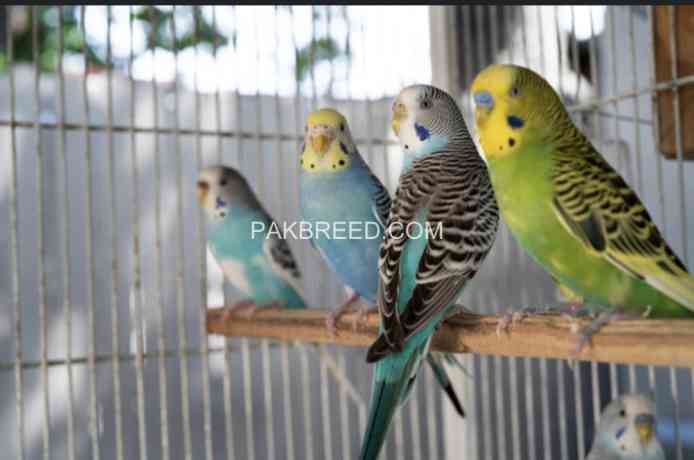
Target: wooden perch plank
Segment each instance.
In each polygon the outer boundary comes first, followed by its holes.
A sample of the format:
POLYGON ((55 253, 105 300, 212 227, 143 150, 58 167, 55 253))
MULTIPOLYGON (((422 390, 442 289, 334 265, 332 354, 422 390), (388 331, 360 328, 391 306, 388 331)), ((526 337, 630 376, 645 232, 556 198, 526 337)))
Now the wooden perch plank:
MULTIPOLYGON (((611 322, 592 338, 592 345, 586 346, 579 355, 572 355, 579 338, 573 331, 590 323, 588 319, 573 320, 554 314, 545 314, 526 317, 500 336, 496 335, 497 317, 464 313, 446 320, 434 337, 432 349, 439 351, 521 357, 536 357, 606 362, 684 367, 694 367, 694 320, 623 320, 611 322)), ((337 337, 330 336, 324 323, 329 310, 313 309, 301 310, 260 309, 249 318, 242 313, 229 316, 227 321, 223 321, 223 309, 212 309, 207 312, 207 333, 231 336, 257 337, 291 341, 330 343, 346 346, 367 347, 376 339, 379 319, 375 311, 368 315, 364 324, 353 330, 356 313, 345 314, 337 320, 337 337)))

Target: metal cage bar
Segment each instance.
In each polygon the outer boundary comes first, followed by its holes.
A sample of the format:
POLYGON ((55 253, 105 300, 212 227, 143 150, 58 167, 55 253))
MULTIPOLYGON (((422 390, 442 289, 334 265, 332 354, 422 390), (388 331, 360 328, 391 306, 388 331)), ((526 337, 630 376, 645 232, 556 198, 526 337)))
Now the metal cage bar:
MULTIPOLYGON (((92 177, 92 153, 89 123, 90 115, 90 108, 87 73, 85 72, 82 81, 83 111, 83 130, 85 141, 85 153, 87 177, 86 186, 86 223, 85 242, 86 261, 90 275, 90 281, 87 285, 88 313, 88 327, 90 331, 90 337, 88 358, 89 380, 89 430, 91 442, 92 455, 96 460, 100 459, 100 452, 98 426, 96 370, 96 318, 94 292, 96 283, 95 274, 95 261, 93 247, 92 226, 93 222, 92 215, 92 192, 93 188, 92 177)), ((86 6, 81 6, 80 11, 80 24, 82 36, 86 38, 85 18, 86 6)), ((84 40, 82 49, 85 69, 89 67, 86 40, 84 40)))
POLYGON ((47 296, 45 263, 46 253, 44 215, 45 211, 44 202, 44 151, 41 136, 41 127, 35 122, 40 118, 41 110, 41 104, 39 54, 38 23, 39 16, 37 6, 31 6, 32 32, 32 48, 34 63, 34 132, 36 145, 37 207, 37 226, 39 230, 39 235, 37 245, 37 271, 39 275, 39 281, 38 285, 40 342, 41 378, 41 384, 44 389, 42 396, 42 419, 43 459, 48 460, 50 457, 51 446, 50 413, 50 384, 47 363, 48 356, 47 341, 47 296))
MULTIPOLYGON (((140 240, 141 228, 139 216, 140 212, 138 200, 134 200, 131 217, 133 238, 132 245, 132 273, 133 291, 130 311, 131 325, 134 329, 135 337, 135 363, 138 433, 140 460, 147 460, 147 431, 145 397, 144 356, 145 343, 143 331, 143 305, 146 301, 142 287, 142 266, 140 240)), ((133 9, 130 5, 128 26, 130 38, 128 66, 130 105, 129 117, 131 126, 135 125, 135 111, 136 89, 133 74, 134 51, 133 46, 133 9)), ((140 196, 140 176, 139 159, 135 132, 131 129, 129 133, 129 144, 131 156, 131 168, 133 192, 133 196, 140 196)))
POLYGON ((9 216, 10 252, 10 267, 12 274, 12 297, 14 320, 14 361, 15 407, 17 423, 18 457, 23 460, 25 456, 25 429, 24 406, 24 380, 22 366, 23 362, 21 297, 19 276, 20 270, 20 261, 18 243, 19 226, 18 219, 18 165, 16 132, 14 125, 16 106, 15 94, 14 61, 14 43, 11 22, 14 7, 8 7, 6 18, 8 71, 10 118, 10 148, 11 152, 10 159, 11 183, 9 190, 10 211, 9 216))

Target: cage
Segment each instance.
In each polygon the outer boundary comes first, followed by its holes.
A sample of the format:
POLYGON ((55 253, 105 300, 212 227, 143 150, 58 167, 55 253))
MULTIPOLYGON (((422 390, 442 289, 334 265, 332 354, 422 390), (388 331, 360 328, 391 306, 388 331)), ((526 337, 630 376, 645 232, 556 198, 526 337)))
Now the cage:
MULTIPOLYGON (((403 160, 388 123, 392 99, 405 84, 430 81, 455 96, 471 130, 474 125, 468 87, 478 71, 493 62, 512 62, 537 70, 559 91, 573 118, 637 192, 676 253, 691 265, 692 194, 691 85, 694 81, 691 6, 455 6, 419 7, 295 6, 7 6, 0 9, 2 52, 0 63, 0 162, 0 262, 0 290, 8 319, 0 323, 0 374, 3 458, 349 459, 357 456, 366 421, 371 372, 362 350, 337 340, 314 347, 307 336, 290 341, 209 335, 205 309, 240 299, 240 293, 224 283, 222 273, 207 250, 205 222, 195 202, 195 181, 200 167, 224 162, 242 171, 277 221, 298 220, 297 158, 305 115, 316 107, 333 106, 346 115, 363 157, 393 193, 403 160)), ((411 400, 397 413, 381 458, 520 459, 585 459, 600 411, 614 397, 630 391, 651 392, 657 404, 659 435, 669 458, 682 460, 694 456, 694 361, 665 356, 681 345, 664 343, 663 359, 620 365, 618 357, 567 364, 566 357, 502 352, 513 346, 513 333, 489 343, 485 353, 458 355, 468 374, 451 369, 468 416, 461 420, 438 389, 429 368, 422 368, 411 400)), ((465 292, 463 303, 481 314, 496 315, 511 309, 558 303, 553 282, 501 226, 492 254, 465 292)), ((344 301, 343 287, 306 241, 289 241, 302 270, 309 304, 326 308, 344 301)))

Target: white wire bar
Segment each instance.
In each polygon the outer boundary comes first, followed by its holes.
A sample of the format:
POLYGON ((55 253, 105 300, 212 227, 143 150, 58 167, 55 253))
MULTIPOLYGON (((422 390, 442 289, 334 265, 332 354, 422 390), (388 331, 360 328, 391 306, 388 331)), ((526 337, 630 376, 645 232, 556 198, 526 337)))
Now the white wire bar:
MULTIPOLYGON (((37 243, 37 270, 39 277, 38 289, 41 369, 42 403, 42 416, 43 458, 46 460, 50 459, 51 445, 50 412, 50 385, 47 362, 47 334, 47 294, 45 264, 46 254, 46 240, 44 220, 45 209, 44 204, 44 157, 40 126, 35 123, 34 132, 36 145, 37 185, 37 226, 39 230, 39 237, 37 243)), ((32 44, 34 64, 34 112, 35 120, 39 120, 41 111, 40 90, 39 41, 38 31, 39 17, 38 7, 32 5, 31 9, 32 27, 32 44)))
MULTIPOLYGON (((153 254, 156 300, 158 317, 157 318, 159 330, 157 348, 158 346, 159 407, 161 447, 162 458, 166 459, 170 458, 168 403, 168 375, 166 359, 167 339, 163 291, 161 255, 162 251, 161 180, 161 150, 159 133, 154 131, 154 189, 155 193, 154 214, 154 228, 155 238, 153 254)), ((152 107, 153 123, 154 127, 159 127, 159 90, 155 73, 153 73, 150 81, 153 101, 152 107)), ((150 40, 155 40, 155 18, 152 13, 149 18, 150 29, 150 40)), ((156 62, 156 55, 157 51, 155 47, 151 47, 151 56, 152 62, 156 62)))
MULTIPOLYGON (((141 239, 140 212, 139 200, 133 200, 133 206, 131 215, 133 240, 132 245, 132 274, 133 292, 131 298, 130 316, 131 326, 134 330, 135 338, 135 363, 138 433, 140 460, 147 460, 148 456, 147 439, 147 428, 145 402, 144 360, 143 305, 145 303, 144 292, 142 288, 142 264, 140 243, 141 239)), ((131 127, 135 125, 135 114, 136 88, 133 76, 134 51, 133 46, 133 7, 129 6, 129 19, 128 24, 130 39, 128 66, 128 75, 130 82, 130 111, 129 115, 131 127)), ((136 138, 134 131, 130 129, 129 136, 129 145, 131 153, 131 167, 133 194, 136 197, 140 196, 140 172, 136 138)))
MULTIPOLYGON (((206 324, 203 313, 208 303, 207 288, 207 267, 206 260, 207 253, 206 246, 204 210, 200 209, 195 232, 200 236, 199 243, 198 259, 200 278, 200 304, 201 312, 199 320, 200 347, 202 352, 202 358, 200 362, 201 371, 203 416, 203 429, 206 460, 212 460, 213 456, 212 433, 212 420, 208 350, 209 346, 206 330, 206 324)), ((198 69, 197 64, 193 74, 194 81, 193 85, 195 96, 195 129, 199 132, 200 128, 201 112, 200 94, 198 84, 198 69)), ((197 43, 199 35, 199 25, 201 17, 200 6, 192 6, 194 23, 193 32, 193 40, 196 44, 194 51, 196 64, 199 59, 199 52, 197 43)), ((203 166, 201 136, 197 134, 195 138, 195 149, 196 165, 199 171, 203 166)))
MULTIPOLYGON (((17 429, 17 452, 19 460, 25 459, 25 432, 24 399, 23 355, 22 336, 22 319, 20 283, 20 276, 21 271, 18 243, 19 228, 18 215, 18 168, 16 131, 13 124, 10 124, 10 159, 11 183, 9 190, 10 211, 9 217, 10 253, 10 268, 12 275, 12 297, 14 320, 14 346, 15 406, 17 429)), ((12 29, 12 17, 14 6, 6 8, 7 54, 9 70, 8 74, 10 115, 10 121, 14 123, 16 107, 14 60, 14 41, 12 29)))
MULTIPOLYGON (((174 137, 176 164, 176 193, 178 233, 177 238, 176 277, 176 318, 179 353, 179 362, 180 384, 183 435, 184 457, 188 460, 192 460, 192 450, 189 393, 188 363, 186 354, 181 351, 188 347, 187 335, 185 326, 184 299, 184 270, 183 266, 184 252, 184 232, 183 177, 181 151, 181 141, 179 137, 178 130, 180 119, 179 108, 180 104, 179 97, 178 79, 173 80, 173 113, 174 137)), ((173 44, 174 68, 178 70, 178 52, 176 44, 178 39, 176 23, 176 6, 174 6, 171 14, 170 29, 171 39, 173 44)))
MULTIPOLYGON (((111 289, 110 306, 112 362, 112 374, 115 426, 116 458, 120 460, 124 459, 123 432, 123 419, 121 395, 121 386, 120 363, 117 357, 120 351, 120 330, 118 312, 119 300, 118 296, 119 276, 119 264, 118 251, 119 236, 116 230, 118 203, 117 178, 114 163, 114 144, 113 133, 110 128, 106 130, 107 142, 107 152, 108 160, 107 164, 109 188, 111 197, 111 236, 112 240, 111 269, 111 289)), ((107 126, 113 126, 113 75, 110 65, 107 70, 107 88, 106 92, 107 120, 107 126)), ((112 13, 111 6, 107 6, 106 29, 107 42, 106 61, 112 62, 112 46, 111 33, 112 13)))
MULTIPOLYGON (((63 208, 62 230, 63 234, 63 262, 62 266, 63 278, 63 312, 65 320, 65 366, 67 385, 67 433, 66 452, 67 458, 75 458, 75 421, 74 398, 74 381, 72 365, 72 337, 73 333, 72 320, 71 273, 70 214, 68 188, 69 180, 69 166, 66 151, 66 131, 59 127, 58 156, 62 166, 63 185, 60 193, 63 198, 62 204, 63 208)), ((66 115, 66 105, 65 84, 63 64, 64 54, 64 37, 62 33, 58 36, 57 74, 58 80, 57 110, 58 114, 58 124, 62 125, 65 121, 66 115)), ((58 7, 58 26, 62 31, 65 21, 63 7, 58 7)))
MULTIPOLYGON (((93 247, 92 228, 93 223, 92 214, 92 194, 93 190, 92 169, 92 155, 90 129, 88 125, 91 114, 88 87, 88 76, 86 71, 82 79, 83 113, 83 129, 85 141, 85 152, 87 179, 86 184, 85 240, 85 259, 90 275, 90 281, 87 285, 89 344, 88 362, 89 376, 89 429, 92 453, 92 457, 96 460, 100 459, 100 454, 98 421, 96 361, 96 319, 95 304, 96 266, 93 247)), ((82 36, 86 38, 85 15, 87 6, 81 6, 80 11, 80 23, 82 36)), ((89 64, 86 39, 82 48, 85 70, 89 64)))

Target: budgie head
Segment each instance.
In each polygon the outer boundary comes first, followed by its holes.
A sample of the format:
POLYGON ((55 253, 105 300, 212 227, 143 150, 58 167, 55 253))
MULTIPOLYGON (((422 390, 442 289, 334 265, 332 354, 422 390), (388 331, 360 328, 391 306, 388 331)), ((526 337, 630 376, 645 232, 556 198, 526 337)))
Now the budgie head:
POLYGON ((351 135, 348 124, 344 116, 334 109, 325 108, 311 112, 306 120, 304 141, 300 157, 300 163, 304 172, 311 173, 337 172, 349 169, 354 161, 359 155, 351 135))
POLYGON ((513 154, 529 142, 544 142, 562 132, 561 126, 573 126, 556 92, 541 76, 531 70, 520 66, 499 64, 489 66, 480 72, 472 83, 471 90, 475 111, 475 120, 480 143, 488 160, 503 158, 513 154))
POLYGON ((655 435, 656 431, 655 404, 643 394, 627 394, 611 402, 603 411, 597 428, 593 449, 614 453, 621 459, 657 459, 662 458, 662 447, 655 435))
POLYGON ((197 199, 200 206, 211 221, 219 221, 229 218, 233 208, 257 209, 260 205, 245 178, 236 170, 226 166, 219 165, 202 169, 199 174, 197 184, 197 199))
POLYGON ((466 140, 469 136, 461 113, 453 98, 444 91, 433 86, 420 84, 404 87, 393 102, 391 126, 404 152, 416 156, 425 155, 438 150, 448 144, 466 140))

